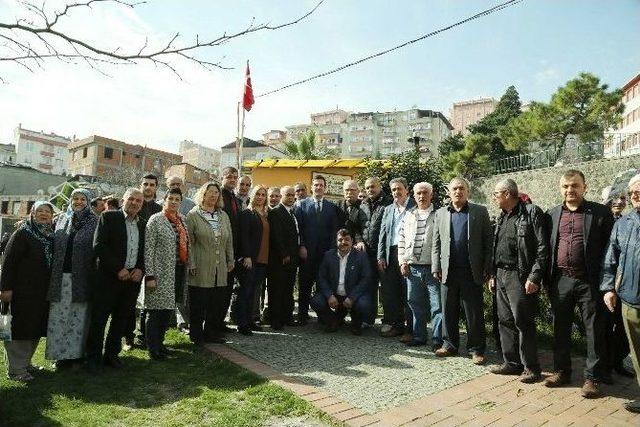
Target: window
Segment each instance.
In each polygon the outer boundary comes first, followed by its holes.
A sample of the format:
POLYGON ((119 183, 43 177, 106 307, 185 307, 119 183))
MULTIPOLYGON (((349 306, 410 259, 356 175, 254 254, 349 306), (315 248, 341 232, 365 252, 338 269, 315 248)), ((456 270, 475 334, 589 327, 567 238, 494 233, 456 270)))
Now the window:
POLYGON ((113 148, 109 147, 104 147, 104 158, 109 159, 113 159, 113 148))
POLYGON ((34 201, 28 201, 27 204, 27 212, 30 212, 32 208, 35 203, 34 201))
POLYGON ((88 150, 88 148, 86 147, 83 148, 83 153, 82 158, 87 158, 88 150))
POLYGON ((1 214, 8 214, 9 201, 2 201, 0 211, 1 214))

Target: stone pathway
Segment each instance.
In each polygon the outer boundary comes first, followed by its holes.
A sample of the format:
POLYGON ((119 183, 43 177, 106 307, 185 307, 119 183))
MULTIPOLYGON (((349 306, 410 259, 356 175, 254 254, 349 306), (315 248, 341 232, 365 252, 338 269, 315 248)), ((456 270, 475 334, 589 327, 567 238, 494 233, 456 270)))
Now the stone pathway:
MULTIPOLYGON (((601 387, 607 397, 591 400, 583 399, 580 394, 581 376, 574 373, 574 383, 569 387, 550 389, 541 384, 525 385, 515 378, 488 374, 486 367, 475 367, 468 358, 458 357, 443 359, 436 358, 427 348, 410 349, 394 340, 379 337, 376 330, 365 331, 363 336, 355 337, 344 331, 326 335, 314 324, 303 328, 288 328, 282 332, 257 333, 250 337, 232 334, 227 345, 209 345, 210 350, 294 392, 337 420, 352 426, 378 425, 383 426, 469 425, 474 426, 497 425, 572 425, 640 426, 640 415, 632 414, 622 408, 623 403, 640 395, 636 381, 615 376, 616 385, 601 387)), ((543 368, 550 368, 550 354, 542 355, 543 368)), ((579 372, 584 360, 575 359, 575 371, 579 372)))

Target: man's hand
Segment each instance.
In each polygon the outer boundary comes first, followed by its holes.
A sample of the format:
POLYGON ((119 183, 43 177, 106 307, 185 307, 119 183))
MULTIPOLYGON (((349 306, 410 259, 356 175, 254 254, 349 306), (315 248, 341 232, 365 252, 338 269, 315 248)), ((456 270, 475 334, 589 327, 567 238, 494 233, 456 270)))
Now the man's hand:
POLYGON ((490 291, 495 293, 496 289, 495 278, 493 277, 491 277, 487 282, 488 287, 490 291))
POLYGON ((153 290, 157 288, 157 284, 155 279, 150 279, 145 281, 145 287, 150 290, 153 290))
POLYGON ((189 268, 189 273, 191 276, 195 276, 197 273, 197 268, 189 268))
POLYGON ((299 251, 299 256, 301 260, 306 260, 308 255, 307 250, 305 246, 300 246, 299 251))
POLYGON ((245 257, 243 260, 243 266, 247 269, 252 269, 252 261, 250 257, 245 257))
POLYGON ((122 268, 117 274, 118 280, 123 281, 130 280, 130 273, 126 268, 122 268))
POLYGON ((330 295, 332 296, 328 299, 328 303, 331 309, 335 309, 334 310, 338 308, 339 303, 337 299, 334 295, 330 295))
POLYGON ((0 301, 4 302, 9 303, 12 301, 12 297, 13 291, 9 290, 4 291, 0 292, 0 301))
POLYGON ((234 263, 233 261, 229 263, 227 267, 227 271, 230 272, 234 270, 235 266, 235 261, 234 263))
POLYGON ((410 272, 409 265, 406 263, 402 263, 400 266, 400 271, 402 276, 407 278, 410 272))
POLYGON ((141 269, 136 268, 134 269, 133 269, 130 275, 130 280, 134 282, 139 282, 141 281, 143 277, 143 273, 141 269))
POLYGON ((441 282, 442 278, 442 273, 440 272, 434 272, 433 275, 434 278, 440 282, 441 282))
POLYGON ((366 246, 364 242, 359 242, 354 246, 356 250, 360 251, 364 251, 366 250, 366 246))
POLYGON ((531 281, 527 280, 525 284, 525 293, 528 294, 532 294, 538 291, 539 289, 539 285, 536 284, 531 281))
POLYGON ((291 262, 291 258, 290 256, 287 256, 283 257, 282 261, 282 265, 287 265, 291 262))
POLYGON ((612 312, 614 312, 617 302, 617 296, 615 292, 611 291, 604 293, 604 302, 608 309, 612 312))
POLYGON ((386 261, 383 259, 379 259, 378 262, 378 269, 380 272, 384 272, 387 266, 386 261))
POLYGON ((345 298, 343 302, 343 306, 347 309, 351 309, 353 305, 353 302, 349 297, 345 298))

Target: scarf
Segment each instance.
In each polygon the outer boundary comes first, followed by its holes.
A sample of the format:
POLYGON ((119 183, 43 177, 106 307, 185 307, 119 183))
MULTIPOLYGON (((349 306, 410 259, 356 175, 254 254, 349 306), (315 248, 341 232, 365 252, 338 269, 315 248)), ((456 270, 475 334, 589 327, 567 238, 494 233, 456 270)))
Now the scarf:
POLYGON ((51 209, 53 213, 54 210, 53 205, 46 201, 37 201, 32 208, 30 216, 27 220, 23 222, 20 228, 24 229, 42 244, 46 262, 48 267, 51 267, 53 256, 53 229, 51 224, 40 224, 35 221, 35 213, 38 208, 43 205, 48 205, 51 209))
POLYGON ((188 234, 186 229, 182 221, 177 213, 171 213, 165 210, 164 214, 169 221, 177 232, 178 237, 177 241, 178 245, 178 257, 181 263, 186 264, 188 260, 188 234))

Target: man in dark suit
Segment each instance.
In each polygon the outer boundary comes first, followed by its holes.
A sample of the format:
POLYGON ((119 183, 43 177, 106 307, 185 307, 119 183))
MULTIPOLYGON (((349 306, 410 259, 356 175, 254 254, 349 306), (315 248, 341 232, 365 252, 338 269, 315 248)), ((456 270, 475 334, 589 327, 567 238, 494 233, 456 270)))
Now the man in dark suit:
POLYGON ((357 181, 349 179, 343 183, 343 189, 344 199, 338 205, 340 209, 339 212, 339 226, 348 230, 349 230, 354 239, 354 245, 363 241, 363 231, 367 222, 367 216, 360 208, 361 201, 358 198, 360 190, 357 181))
POLYGON ((144 242, 146 221, 138 216, 143 200, 143 194, 139 189, 131 188, 124 193, 122 210, 103 212, 94 235, 94 248, 98 264, 97 279, 92 294, 92 312, 87 344, 87 356, 90 370, 94 372, 98 369, 100 362, 115 368, 121 367, 122 363, 118 356, 121 349, 121 341, 126 332, 127 323, 134 308, 144 272, 144 242), (103 354, 103 344, 105 328, 110 315, 111 321, 103 354))
POLYGON ((432 273, 442 284, 441 292, 443 313, 443 346, 434 353, 439 357, 455 356, 459 350, 459 321, 461 300, 465 313, 467 336, 467 352, 471 354, 473 363, 479 365, 485 362, 486 335, 483 308, 483 285, 488 279, 492 270, 492 252, 493 234, 487 209, 483 206, 468 201, 470 189, 469 184, 464 178, 458 177, 449 182, 448 189, 451 200, 450 204, 437 210, 434 222, 432 250, 432 273))
POLYGON ((332 249, 326 252, 319 269, 317 292, 311 301, 311 305, 325 325, 326 332, 333 332, 337 330, 346 315, 350 312, 351 318, 350 331, 355 335, 361 335, 362 322, 368 315, 371 308, 371 299, 368 293, 370 268, 366 254, 353 249, 353 239, 348 229, 342 229, 337 232, 337 249, 332 249))
POLYGON ((587 358, 584 373, 585 380, 581 394, 586 398, 594 398, 599 396, 598 381, 610 382, 610 377, 602 359, 605 355, 604 343, 605 308, 600 296, 599 287, 603 262, 613 225, 613 216, 606 206, 583 199, 587 189, 583 172, 576 170, 567 170, 560 179, 560 191, 564 199, 564 203, 551 209, 547 212, 550 229, 550 248, 551 252, 548 287, 554 318, 554 374, 545 380, 545 385, 549 387, 557 387, 570 383, 571 375, 571 332, 575 306, 579 306, 586 333, 587 345, 587 358))
MULTIPOLYGON (((222 171, 222 194, 224 206, 224 210, 227 214, 230 221, 233 240, 233 247, 236 260, 236 268, 227 274, 227 288, 224 294, 225 301, 224 306, 228 310, 231 303, 231 297, 238 268, 238 259, 240 240, 240 214, 242 210, 242 202, 234 193, 238 180, 238 170, 231 166, 227 166, 222 171)), ((225 332, 231 330, 225 326, 225 332)), ((232 318, 234 317, 232 312, 232 318)))
POLYGON ((293 315, 294 303, 293 292, 297 267, 299 263, 299 253, 300 239, 298 223, 294 214, 295 192, 293 186, 286 186, 279 190, 282 196, 280 204, 269 211, 270 237, 270 244, 267 286, 268 292, 268 305, 272 329, 279 330, 285 325, 294 325, 293 315))
POLYGON ((316 175, 312 181, 313 196, 299 201, 295 213, 300 228, 301 244, 299 252, 301 261, 298 306, 298 320, 303 325, 308 322, 308 315, 309 303, 314 284, 317 279, 318 269, 323 256, 326 251, 335 246, 335 233, 338 228, 338 208, 334 203, 324 198, 326 187, 326 179, 320 175, 316 175))

